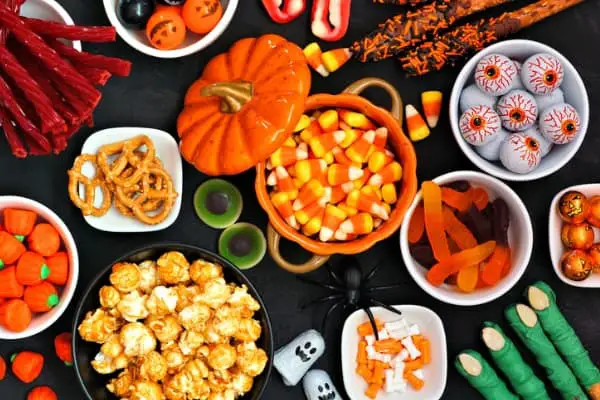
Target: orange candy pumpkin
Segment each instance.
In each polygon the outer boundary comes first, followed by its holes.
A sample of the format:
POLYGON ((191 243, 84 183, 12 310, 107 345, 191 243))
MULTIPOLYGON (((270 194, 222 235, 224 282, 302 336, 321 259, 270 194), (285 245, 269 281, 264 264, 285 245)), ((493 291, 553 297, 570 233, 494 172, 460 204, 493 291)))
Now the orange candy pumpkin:
POLYGON ((183 6, 182 12, 182 16, 188 29, 195 33, 202 34, 206 34, 213 30, 223 16, 223 9, 220 0, 186 0, 183 6))
POLYGON ((171 50, 177 48, 185 40, 186 34, 186 29, 185 24, 182 18, 177 12, 165 7, 157 10, 155 12, 148 21, 146 27, 146 35, 151 44, 155 47, 161 50, 171 50))
POLYGON ((228 52, 218 55, 207 64, 201 77, 189 87, 185 100, 185 106, 178 119, 177 128, 181 141, 180 148, 183 158, 207 175, 231 175, 240 173, 263 161, 282 145, 291 133, 304 111, 305 101, 310 90, 311 76, 304 54, 299 47, 280 36, 270 34, 257 38, 246 38, 235 43, 228 52))
POLYGON ((39 386, 30 391, 27 397, 27 400, 59 400, 56 394, 50 387, 46 386, 39 386))
POLYGON ((18 379, 27 384, 32 382, 40 376, 44 365, 44 358, 41 354, 29 351, 23 351, 12 356, 11 359, 12 366, 11 367, 13 373, 18 379))
POLYGON ((72 334, 68 332, 64 332, 56 336, 54 342, 55 351, 58 358, 62 361, 68 366, 70 366, 73 364, 72 351, 72 347, 71 343, 72 339, 72 334))

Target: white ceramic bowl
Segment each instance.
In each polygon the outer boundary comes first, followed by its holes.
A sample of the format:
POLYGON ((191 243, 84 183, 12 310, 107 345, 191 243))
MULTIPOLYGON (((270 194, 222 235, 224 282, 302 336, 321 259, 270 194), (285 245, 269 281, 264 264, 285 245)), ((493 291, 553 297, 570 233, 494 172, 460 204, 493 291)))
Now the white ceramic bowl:
POLYGON ((455 138, 464 154, 480 169, 490 174, 505 180, 514 181, 531 181, 550 175, 560 169, 572 159, 582 144, 588 128, 589 118, 589 99, 584 83, 574 66, 561 53, 550 47, 538 42, 527 40, 507 40, 492 45, 477 53, 462 69, 456 80, 451 93, 449 109, 451 126, 455 138), (532 55, 541 52, 548 53, 558 58, 563 65, 565 74, 561 87, 565 95, 565 101, 576 108, 581 118, 581 130, 578 136, 570 143, 565 145, 555 145, 550 153, 543 158, 539 166, 531 172, 526 174, 518 174, 508 170, 498 162, 491 162, 481 157, 472 146, 467 143, 462 136, 459 129, 459 119, 461 115, 459 104, 460 95, 465 87, 473 82, 474 71, 477 63, 484 57, 490 54, 497 53, 522 61, 532 55))
POLYGON ((116 7, 118 0, 103 0, 105 11, 111 23, 115 28, 120 37, 133 48, 143 53, 154 57, 170 59, 184 57, 195 53, 204 49, 214 42, 223 33, 230 23, 238 6, 239 0, 220 0, 223 6, 224 11, 221 19, 213 30, 205 35, 200 35, 193 33, 188 30, 185 41, 179 48, 171 50, 161 50, 154 47, 147 41, 145 30, 138 30, 126 28, 119 20, 116 13, 116 7))
MULTIPOLYGON (((402 312, 408 323, 418 325, 422 334, 429 339, 431 346, 432 362, 423 368, 425 379, 425 385, 421 391, 415 391, 409 388, 406 393, 390 393, 380 392, 376 399, 381 400, 438 400, 442 395, 446 386, 447 374, 447 350, 446 337, 442 321, 436 313, 429 309, 418 305, 396 305, 392 307, 402 312)), ((370 400, 364 395, 367 385, 363 378, 356 373, 356 355, 360 338, 357 332, 358 326, 369 320, 364 310, 357 310, 346 319, 342 333, 341 356, 344 386, 348 395, 351 400, 370 400)), ((385 322, 393 321, 400 319, 398 315, 380 307, 374 307, 370 309, 375 317, 385 322)))
MULTIPOLYGON (((143 134, 148 136, 154 144, 157 156, 160 160, 164 168, 169 174, 173 181, 173 188, 178 194, 170 213, 166 219, 157 225, 147 225, 136 219, 124 216, 112 205, 107 213, 101 217, 89 216, 84 216, 85 221, 91 226, 99 230, 111 232, 147 232, 163 230, 172 225, 178 217, 181 207, 183 191, 183 182, 182 163, 178 145, 174 138, 166 132, 157 129, 136 127, 117 127, 99 131, 89 136, 82 148, 82 154, 96 154, 99 148, 104 145, 130 139, 143 134)), ((82 169, 83 174, 91 178, 95 173, 94 168, 86 162, 82 169)), ((101 190, 97 187, 95 198, 97 207, 101 204, 103 199, 101 190)), ((84 197, 84 188, 80 184, 79 189, 80 196, 84 197)))
MULTIPOLYGON (((561 231, 563 224, 558 212, 558 203, 563 194, 569 191, 579 191, 589 198, 595 195, 600 195, 600 184, 586 184, 566 188, 557 194, 552 201, 549 212, 549 247, 552 264, 555 272, 560 279, 565 283, 572 286, 584 288, 600 288, 600 274, 594 272, 588 279, 581 281, 575 281, 566 277, 562 271, 560 265, 560 259, 564 253, 568 250, 561 241, 561 231)), ((598 242, 600 238, 600 229, 594 227, 595 242, 598 242)))
POLYGON ((406 214, 401 228, 400 239, 401 253, 406 267, 412 277, 423 290, 433 297, 446 303, 463 306, 473 306, 483 304, 494 300, 502 296, 514 286, 523 275, 529 263, 533 247, 533 231, 530 216, 523 202, 511 188, 501 181, 483 173, 471 171, 456 171, 437 177, 433 181, 440 185, 462 180, 470 182, 472 186, 485 188, 491 201, 499 197, 505 200, 510 212, 510 224, 508 232, 508 236, 511 253, 512 267, 509 274, 492 287, 477 289, 471 293, 460 292, 456 287, 445 284, 437 287, 429 283, 426 278, 427 269, 416 262, 411 255, 408 240, 408 230, 412 216, 416 207, 422 200, 421 190, 416 196, 406 214))
MULTIPOLYGON (((65 9, 57 2, 53 0, 28 0, 21 6, 20 15, 32 18, 37 18, 56 22, 60 22, 69 25, 74 25, 74 21, 65 9)), ((80 41, 66 41, 66 43, 73 44, 71 45, 80 52, 82 49, 80 41)))
POLYGON ((46 313, 34 314, 31 323, 24 332, 12 332, 7 330, 0 326, 0 339, 20 339, 29 337, 37 334, 45 330, 53 324, 64 312, 71 301, 75 291, 78 279, 79 271, 79 260, 77 248, 75 242, 71 233, 62 220, 50 209, 37 201, 17 196, 0 196, 0 212, 6 208, 15 208, 29 210, 36 212, 40 219, 52 225, 60 234, 65 250, 68 254, 69 258, 69 277, 67 283, 64 287, 59 287, 60 301, 58 305, 46 313))

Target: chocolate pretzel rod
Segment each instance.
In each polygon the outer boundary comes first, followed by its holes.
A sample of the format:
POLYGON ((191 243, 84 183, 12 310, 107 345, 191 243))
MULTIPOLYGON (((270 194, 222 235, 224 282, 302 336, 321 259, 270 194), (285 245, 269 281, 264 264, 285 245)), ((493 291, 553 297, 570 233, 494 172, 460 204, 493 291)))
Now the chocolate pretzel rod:
POLYGON ((399 58, 403 68, 409 75, 414 76, 424 75, 430 72, 439 70, 448 65, 454 66, 458 62, 468 55, 480 50, 504 37, 517 32, 564 10, 583 2, 585 0, 542 0, 512 12, 505 13, 497 18, 483 19, 477 22, 463 25, 430 41, 424 43, 409 51, 403 56, 399 58))
POLYGON ((449 28, 457 21, 465 17, 513 0, 475 0, 467 1, 445 0, 438 0, 433 3, 423 6, 416 10, 404 12, 389 19, 361 40, 354 42, 350 48, 355 58, 362 62, 380 61, 387 58, 397 56, 425 40, 427 36, 449 28))
POLYGON ((392 4, 397 5, 404 6, 408 5, 413 6, 426 3, 430 1, 431 0, 373 0, 374 3, 383 4, 392 4))

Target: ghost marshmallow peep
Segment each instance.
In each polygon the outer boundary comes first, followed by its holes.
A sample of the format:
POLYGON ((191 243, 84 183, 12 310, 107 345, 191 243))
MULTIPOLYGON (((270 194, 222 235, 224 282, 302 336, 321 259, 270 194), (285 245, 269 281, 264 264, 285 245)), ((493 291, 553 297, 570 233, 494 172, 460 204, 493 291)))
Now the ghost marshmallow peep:
POLYGON ((325 342, 321 334, 317 331, 311 329, 301 334, 288 344, 277 350, 274 356, 274 366, 281 375, 285 385, 290 386, 295 386, 310 369, 317 359, 321 357, 325 350, 325 342))
POLYGON ((342 398, 336 388, 327 372, 323 370, 310 370, 305 376, 303 380, 303 389, 307 400, 341 400, 342 398))

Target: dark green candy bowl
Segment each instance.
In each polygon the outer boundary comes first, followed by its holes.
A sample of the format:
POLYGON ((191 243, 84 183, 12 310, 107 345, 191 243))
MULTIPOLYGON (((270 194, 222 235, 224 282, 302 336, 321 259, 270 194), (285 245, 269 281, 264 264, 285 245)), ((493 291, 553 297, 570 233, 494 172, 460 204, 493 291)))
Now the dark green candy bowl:
POLYGON ((91 283, 83 294, 82 301, 78 304, 74 320, 73 332, 73 354, 74 366, 78 380, 84 392, 89 400, 117 400, 116 396, 109 392, 105 387, 109 380, 117 376, 119 372, 109 375, 101 375, 94 371, 90 363, 101 348, 99 344, 83 341, 79 336, 77 329, 88 312, 100 307, 98 294, 101 287, 110 284, 109 277, 112 266, 119 262, 131 262, 138 263, 150 259, 156 260, 163 253, 171 251, 178 251, 184 254, 189 261, 201 258, 222 265, 226 282, 233 282, 239 285, 244 284, 248 287, 248 292, 259 302, 261 309, 253 317, 260 321, 262 326, 262 335, 257 342, 257 346, 265 350, 269 358, 267 365, 262 374, 255 378, 252 390, 239 399, 244 400, 260 400, 268 382, 272 368, 273 350, 273 340, 271 323, 264 304, 260 295, 245 275, 236 267, 221 257, 211 252, 192 245, 166 243, 146 246, 121 257, 102 270, 91 283))

